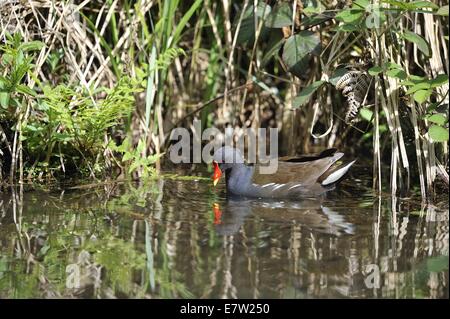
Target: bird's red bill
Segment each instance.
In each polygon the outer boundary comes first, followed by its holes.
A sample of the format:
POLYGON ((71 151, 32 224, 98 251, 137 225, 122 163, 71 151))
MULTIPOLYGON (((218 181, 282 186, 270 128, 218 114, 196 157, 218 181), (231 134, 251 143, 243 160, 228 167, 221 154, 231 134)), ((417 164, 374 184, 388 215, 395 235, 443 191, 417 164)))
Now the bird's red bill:
POLYGON ((213 161, 214 170, 213 179, 214 186, 216 186, 221 177, 222 173, 217 162, 213 161))

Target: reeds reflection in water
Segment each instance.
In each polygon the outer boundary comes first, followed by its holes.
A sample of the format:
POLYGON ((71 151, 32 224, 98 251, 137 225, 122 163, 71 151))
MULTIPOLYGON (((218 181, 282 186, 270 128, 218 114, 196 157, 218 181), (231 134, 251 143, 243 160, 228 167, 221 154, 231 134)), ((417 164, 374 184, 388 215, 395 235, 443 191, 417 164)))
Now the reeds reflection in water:
POLYGON ((345 184, 328 197, 295 201, 271 201, 227 199, 221 189, 216 192, 211 190, 209 181, 162 178, 143 184, 117 183, 60 191, 25 192, 19 188, 0 195, 0 298, 114 298, 119 297, 142 298, 442 298, 448 298, 448 201, 432 206, 405 199, 373 196, 369 190, 355 191, 345 184), (72 281, 74 273, 80 276, 80 281, 72 281))

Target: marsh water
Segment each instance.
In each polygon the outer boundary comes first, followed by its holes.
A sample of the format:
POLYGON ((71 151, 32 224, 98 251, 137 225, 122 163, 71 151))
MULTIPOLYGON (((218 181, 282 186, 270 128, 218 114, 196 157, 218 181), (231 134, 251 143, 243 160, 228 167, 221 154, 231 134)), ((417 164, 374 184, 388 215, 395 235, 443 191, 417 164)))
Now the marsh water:
POLYGON ((448 298, 449 211, 447 193, 438 198, 434 205, 426 205, 413 198, 393 198, 389 196, 375 196, 371 189, 370 169, 358 167, 333 191, 323 197, 293 201, 243 200, 226 198, 224 184, 213 190, 209 173, 205 172, 198 176, 180 177, 172 173, 142 184, 129 182, 109 183, 28 191, 15 188, 0 194, 0 298, 448 298))

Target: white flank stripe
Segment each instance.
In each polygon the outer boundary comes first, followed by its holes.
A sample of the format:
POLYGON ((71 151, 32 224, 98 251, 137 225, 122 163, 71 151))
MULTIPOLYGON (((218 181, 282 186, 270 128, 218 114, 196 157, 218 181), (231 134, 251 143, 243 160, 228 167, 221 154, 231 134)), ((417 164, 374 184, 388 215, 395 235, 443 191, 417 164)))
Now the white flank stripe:
POLYGON ((279 184, 272 189, 273 191, 286 185, 287 184, 279 184))
POLYGON ((267 183, 269 184, 262 185, 261 188, 263 188, 273 185, 275 185, 275 183, 267 183))
POLYGON ((301 184, 295 184, 295 185, 290 187, 288 190, 290 190, 294 188, 296 188, 302 186, 301 184))

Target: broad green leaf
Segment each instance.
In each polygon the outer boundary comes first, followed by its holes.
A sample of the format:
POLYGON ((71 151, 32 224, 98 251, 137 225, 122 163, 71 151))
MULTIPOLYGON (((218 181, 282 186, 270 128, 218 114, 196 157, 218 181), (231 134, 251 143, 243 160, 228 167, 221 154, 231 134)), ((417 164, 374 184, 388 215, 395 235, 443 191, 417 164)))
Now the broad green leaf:
POLYGON ((280 28, 292 25, 293 20, 293 16, 292 5, 289 3, 283 3, 276 5, 273 9, 268 15, 265 22, 265 26, 269 28, 280 28))
POLYGON ((436 4, 432 3, 432 2, 419 0, 420 1, 414 1, 407 3, 408 9, 411 10, 419 9, 424 8, 428 8, 437 9, 439 8, 436 4))
POLYGON ((319 37, 310 31, 302 31, 297 34, 288 38, 284 46, 282 58, 292 73, 300 77, 305 72, 304 68, 309 60, 311 54, 319 54, 320 50, 320 41, 319 37))
POLYGON ((304 17, 301 23, 305 28, 320 24, 331 19, 335 17, 335 12, 333 11, 324 11, 324 12, 317 14, 309 16, 304 17))
POLYGON ((9 106, 10 97, 10 93, 8 92, 0 92, 0 106, 5 109, 9 106))
POLYGON ((448 76, 445 74, 439 74, 435 79, 431 80, 431 87, 433 88, 441 86, 447 83, 448 83, 448 76))
POLYGON ((430 83, 426 82, 421 82, 416 84, 415 84, 410 88, 407 90, 406 94, 408 95, 416 92, 417 91, 421 90, 430 89, 431 87, 430 83))
MULTIPOLYGON (((245 11, 241 23, 237 39, 237 43, 242 43, 253 42, 255 38, 256 31, 255 26, 255 20, 254 15, 255 11, 253 5, 250 5, 245 11)), ((271 11, 271 7, 262 2, 259 2, 256 8, 256 15, 257 17, 256 22, 259 23, 259 18, 267 18, 267 16, 271 11)), ((236 28, 241 14, 238 14, 235 20, 234 24, 235 28, 236 28)), ((263 27, 262 33, 264 33, 265 28, 263 27)))
POLYGON ((320 80, 313 83, 302 90, 296 98, 294 98, 293 103, 293 107, 297 108, 303 105, 307 102, 308 102, 312 95, 325 81, 320 80))
POLYGON ((410 75, 406 81, 403 81, 399 84, 407 86, 413 86, 421 83, 427 80, 423 77, 418 76, 414 75, 410 75))
POLYGON ((414 100, 418 102, 418 103, 422 103, 426 101, 428 99, 432 92, 432 90, 419 90, 415 92, 413 96, 414 100))
POLYGON ((368 71, 368 73, 372 76, 374 76, 378 74, 383 71, 383 68, 379 66, 375 66, 371 68, 368 71))
POLYGON ((19 50, 15 56, 15 62, 16 68, 22 64, 25 58, 24 52, 21 50, 19 50))
POLYGON ((387 62, 383 65, 388 69, 403 69, 402 66, 396 63, 392 62, 387 62))
POLYGON ((369 122, 371 121, 373 116, 373 112, 370 110, 366 108, 361 108, 359 112, 360 116, 365 120, 369 122))
POLYGON ((403 35, 404 38, 408 41, 413 43, 417 45, 418 49, 427 57, 431 57, 431 49, 429 44, 423 37, 419 35, 409 31, 405 31, 403 35))
POLYGON ((338 20, 347 24, 355 24, 359 22, 363 17, 364 15, 364 11, 362 10, 348 9, 346 9, 341 11, 334 17, 338 20))
POLYGON ((410 75, 410 77, 409 77, 411 81, 419 83, 418 82, 425 80, 425 77, 421 76, 414 75, 410 75))
POLYGON ((340 68, 336 69, 329 79, 328 82, 334 86, 336 86, 337 82, 349 71, 347 69, 342 67, 343 68, 340 68))
POLYGON ((446 5, 441 7, 437 10, 436 14, 438 15, 445 16, 449 16, 449 5, 446 5))
POLYGON ((303 0, 303 12, 306 16, 310 16, 310 15, 322 13, 325 9, 325 7, 320 1, 312 0, 303 0))
POLYGON ((34 131, 32 132, 38 131, 38 128, 34 125, 29 124, 29 125, 26 126, 26 129, 30 131, 34 131))
POLYGON ((392 77, 397 78, 403 80, 407 78, 407 75, 405 71, 400 69, 392 69, 390 70, 389 70, 385 73, 390 77, 392 77))
POLYGON ((73 139, 71 135, 66 133, 61 133, 56 132, 53 136, 56 140, 64 142, 69 142, 73 139))
POLYGON ((449 133, 448 129, 438 125, 432 125, 429 130, 428 132, 433 142, 443 142, 448 141, 449 137, 449 133))
POLYGON ((388 0, 383 0, 380 2, 391 4, 389 5, 395 6, 402 9, 406 10, 408 8, 406 3, 404 1, 388 0))
POLYGON ((353 9, 361 9, 366 10, 366 8, 372 3, 368 1, 370 0, 357 0, 353 1, 353 9))
POLYGON ((431 2, 421 0, 417 1, 405 2, 407 1, 386 0, 382 0, 383 3, 388 3, 399 8, 404 10, 413 11, 424 8, 428 8, 437 9, 438 7, 437 5, 431 2))
POLYGON ((447 119, 445 115, 443 114, 441 114, 437 113, 439 114, 434 114, 426 117, 427 120, 431 122, 439 125, 442 126, 446 123, 447 119))

